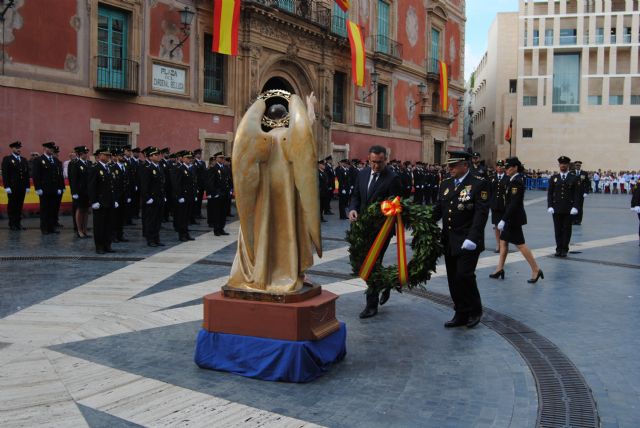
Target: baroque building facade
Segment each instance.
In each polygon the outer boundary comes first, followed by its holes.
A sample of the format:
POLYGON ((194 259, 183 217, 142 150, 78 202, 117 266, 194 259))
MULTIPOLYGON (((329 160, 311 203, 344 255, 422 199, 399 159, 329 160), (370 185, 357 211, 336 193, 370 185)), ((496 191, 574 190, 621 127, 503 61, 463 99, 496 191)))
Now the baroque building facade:
POLYGON ((266 89, 283 89, 304 96, 313 92, 317 97, 315 131, 319 155, 365 158, 368 147, 375 143, 389 147, 392 157, 414 161, 441 162, 447 149, 463 147, 459 98, 464 94, 463 68, 465 0, 354 0, 347 15, 329 0, 243 0, 241 8, 238 56, 224 56, 212 52, 213 0, 0 0, 0 11, 5 10, 0 71, 0 140, 7 142, 20 139, 26 152, 41 151, 41 143, 54 139, 62 149, 62 156, 80 144, 94 149, 124 145, 203 149, 206 157, 219 150, 231 153, 235 127, 256 96, 266 89), (351 75, 351 57, 345 22, 348 18, 362 26, 367 54, 365 88, 353 85, 351 75), (437 64, 442 59, 449 67, 449 110, 441 111, 440 74, 437 64), (187 7, 195 14, 188 28, 181 23, 180 12, 187 7))

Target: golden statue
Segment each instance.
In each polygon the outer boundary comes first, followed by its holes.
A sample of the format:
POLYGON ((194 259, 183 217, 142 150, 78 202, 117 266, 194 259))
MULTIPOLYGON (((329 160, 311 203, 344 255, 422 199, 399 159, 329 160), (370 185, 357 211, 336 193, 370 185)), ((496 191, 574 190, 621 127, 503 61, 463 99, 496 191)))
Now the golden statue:
POLYGON ((234 189, 236 194, 236 204, 240 222, 237 251, 227 287, 278 294, 295 292, 303 287, 305 270, 313 265, 313 249, 321 257, 322 253, 316 145, 311 126, 315 118, 313 93, 307 98, 308 112, 299 96, 280 90, 272 90, 261 94, 248 110, 239 124, 234 143, 232 160, 234 189), (274 103, 279 99, 288 103, 288 110, 282 103, 274 103), (266 116, 267 102, 271 103, 266 116))

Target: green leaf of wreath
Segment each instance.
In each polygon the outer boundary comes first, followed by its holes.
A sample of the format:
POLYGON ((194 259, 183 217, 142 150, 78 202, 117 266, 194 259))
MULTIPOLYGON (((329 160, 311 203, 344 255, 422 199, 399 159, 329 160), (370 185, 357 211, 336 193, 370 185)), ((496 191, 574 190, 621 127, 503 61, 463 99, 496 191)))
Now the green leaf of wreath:
MULTIPOLYGON (((402 199, 402 218, 406 229, 411 230, 413 237, 411 247, 413 255, 408 264, 408 282, 405 287, 411 288, 424 285, 436 270, 436 263, 442 252, 441 231, 433 216, 433 208, 429 206, 411 204, 402 199)), ((370 205, 359 217, 357 221, 351 224, 351 228, 346 232, 346 239, 349 244, 350 263, 354 274, 357 275, 374 241, 386 218, 380 210, 381 201, 370 205)), ((386 288, 399 286, 398 273, 398 265, 384 267, 379 259, 367 281, 367 293, 379 293, 386 288)))

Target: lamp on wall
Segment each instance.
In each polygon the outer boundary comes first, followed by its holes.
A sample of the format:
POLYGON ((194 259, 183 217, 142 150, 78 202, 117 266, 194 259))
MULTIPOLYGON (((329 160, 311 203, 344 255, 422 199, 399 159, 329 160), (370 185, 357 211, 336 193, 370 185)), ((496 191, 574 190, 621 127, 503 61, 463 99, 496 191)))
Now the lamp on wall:
POLYGON ((371 74, 371 78, 372 86, 373 90, 366 95, 362 97, 362 101, 364 101, 368 98, 378 90, 377 81, 378 83, 379 74, 374 70, 371 74))
POLYGON ((418 101, 414 101, 412 100, 410 105, 409 106, 409 110, 412 111, 416 106, 420 104, 426 100, 427 86, 425 83, 421 82, 418 85, 418 92, 420 96, 420 100, 418 101))
POLYGON ((181 28, 184 38, 177 43, 169 52, 169 56, 173 59, 173 54, 175 50, 183 45, 190 36, 190 29, 191 25, 195 12, 191 11, 187 5, 183 10, 179 11, 180 16, 181 28))

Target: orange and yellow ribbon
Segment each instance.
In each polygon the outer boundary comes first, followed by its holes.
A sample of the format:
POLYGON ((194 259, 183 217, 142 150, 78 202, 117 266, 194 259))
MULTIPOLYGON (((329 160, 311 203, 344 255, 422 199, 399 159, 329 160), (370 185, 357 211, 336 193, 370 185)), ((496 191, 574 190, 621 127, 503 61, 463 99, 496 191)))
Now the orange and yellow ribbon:
POLYGON ((371 274, 382 249, 388 238, 394 225, 396 226, 398 265, 398 278, 401 285, 405 285, 408 281, 408 273, 405 240, 404 227, 401 214, 402 208, 400 197, 394 199, 381 202, 381 211, 387 218, 370 249, 361 267, 359 274, 360 278, 366 281, 371 274))

